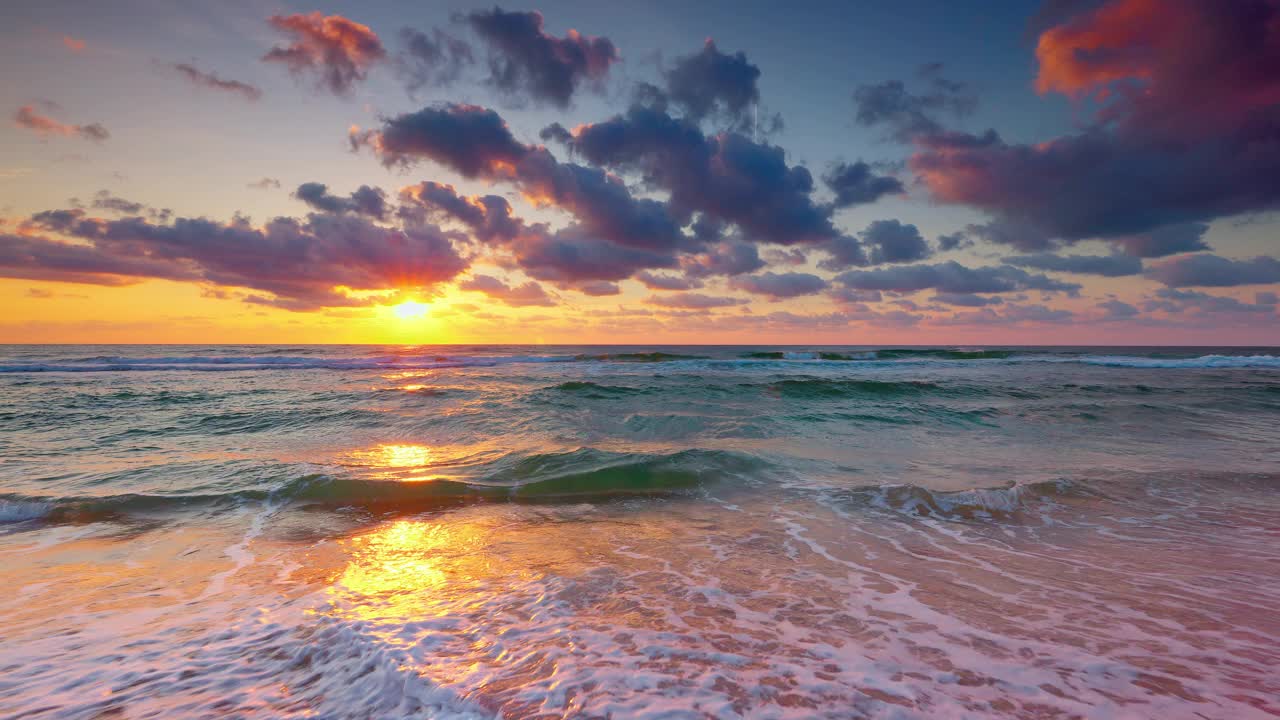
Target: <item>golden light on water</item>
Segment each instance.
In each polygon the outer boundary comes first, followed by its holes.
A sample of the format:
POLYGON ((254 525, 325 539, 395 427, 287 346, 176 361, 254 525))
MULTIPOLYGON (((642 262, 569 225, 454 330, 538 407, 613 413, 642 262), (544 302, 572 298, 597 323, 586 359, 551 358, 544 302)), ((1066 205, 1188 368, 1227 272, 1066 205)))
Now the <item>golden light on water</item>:
POLYGON ((433 556, 437 550, 454 545, 458 540, 451 525, 410 521, 400 521, 373 533, 351 540, 354 552, 353 562, 348 565, 338 582, 339 586, 359 596, 366 597, 406 592, 416 592, 443 585, 447 580, 447 573, 439 567, 439 559, 433 556))
POLYGON ((432 457, 431 448, 421 445, 406 445, 394 444, 392 445, 383 445, 377 450, 381 455, 381 464, 386 467, 393 468, 422 467, 429 464, 432 457))
POLYGON ((344 454, 339 461, 344 465, 361 469, 363 476, 379 480, 416 481, 434 479, 424 473, 438 460, 433 448, 426 445, 405 443, 403 444, 382 444, 366 449, 352 451, 344 454))

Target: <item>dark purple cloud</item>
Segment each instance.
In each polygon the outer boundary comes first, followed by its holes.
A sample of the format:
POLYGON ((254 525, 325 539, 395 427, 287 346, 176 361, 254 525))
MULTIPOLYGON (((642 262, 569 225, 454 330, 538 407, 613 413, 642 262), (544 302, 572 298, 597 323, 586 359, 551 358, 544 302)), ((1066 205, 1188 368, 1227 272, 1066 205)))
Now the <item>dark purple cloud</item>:
POLYGON ((758 67, 748 61, 742 52, 727 54, 719 51, 713 40, 707 39, 701 51, 678 59, 672 68, 665 73, 666 88, 665 99, 683 111, 685 117, 696 123, 708 118, 718 118, 728 121, 733 127, 748 130, 755 126, 754 111, 760 100, 758 81, 761 73, 758 67))
POLYGON ((1280 261, 1273 257, 1261 256, 1246 260, 1235 260, 1208 254, 1194 254, 1172 258, 1151 264, 1144 273, 1147 277, 1170 287, 1225 287, 1245 285, 1280 283, 1280 261))
POLYGON ((214 73, 203 71, 188 63, 176 63, 170 66, 196 86, 207 88, 238 95, 251 102, 259 100, 262 96, 261 89, 253 85, 239 81, 221 78, 214 73))
POLYGON ((946 293, 968 294, 977 293, 1002 293, 1031 290, 1073 293, 1078 292, 1080 285, 1060 282, 1043 275, 1037 275, 1009 266, 997 266, 969 268, 952 261, 929 265, 913 265, 879 269, 849 271, 836 276, 834 280, 850 288, 908 293, 928 289, 946 293))
POLYGON ((693 277, 654 273, 646 271, 642 271, 636 274, 635 279, 642 283, 646 288, 653 290, 675 290, 684 291, 702 287, 703 283, 700 279, 693 277))
POLYGON ((611 282, 626 279, 639 270, 654 268, 675 268, 677 263, 675 253, 640 247, 629 248, 592 232, 586 224, 577 223, 553 233, 545 224, 528 224, 514 214, 508 202, 497 195, 462 196, 451 186, 428 181, 402 189, 401 197, 423 210, 426 218, 439 222, 457 221, 468 227, 474 239, 502 246, 511 253, 514 264, 532 277, 583 291, 602 290, 601 294, 617 294, 593 282, 611 282))
POLYGON ((478 240, 489 243, 508 243, 529 232, 545 232, 545 228, 527 226, 521 218, 515 216, 509 202, 503 197, 494 195, 474 196, 461 196, 453 186, 431 181, 424 182, 401 189, 401 199, 421 207, 427 218, 439 222, 455 220, 467 226, 478 240))
POLYGON ((531 152, 516 170, 516 177, 526 197, 566 210, 576 217, 587 230, 620 245, 629 247, 670 251, 695 247, 695 242, 684 234, 678 222, 669 211, 667 204, 657 200, 634 197, 621 179, 598 168, 569 163, 560 163, 546 150, 540 148, 531 152))
POLYGON ((499 89, 513 95, 527 95, 535 100, 567 108, 575 91, 586 82, 598 83, 604 79, 612 64, 621 59, 609 38, 584 36, 572 29, 563 39, 555 37, 543 31, 543 16, 537 12, 511 12, 495 7, 490 10, 473 12, 465 17, 465 21, 490 48, 490 82, 499 89))
POLYGON ((607 281, 597 280, 576 283, 570 287, 586 295, 596 297, 609 296, 613 296, 621 294, 621 288, 615 283, 607 281))
POLYGON ((429 34, 413 28, 405 27, 400 30, 400 38, 404 48, 396 57, 396 68, 411 96, 424 88, 447 87, 457 81, 464 69, 475 62, 471 46, 460 38, 436 28, 429 34))
POLYGON ((106 210, 125 215, 136 215, 141 213, 147 208, 144 204, 113 195, 109 190, 100 190, 95 194, 91 204, 92 208, 106 210))
POLYGON ((729 283, 732 288, 777 300, 815 294, 827 288, 827 281, 820 277, 809 273, 782 273, 767 272, 756 275, 744 275, 733 278, 729 283))
POLYGON ((552 234, 532 234, 522 238, 512 246, 518 265, 531 277, 568 286, 576 286, 589 281, 615 282, 629 278, 636 272, 646 269, 668 269, 676 267, 677 261, 673 254, 640 248, 627 247, 603 240, 580 225, 573 225, 552 234))
MULTIPOLYGON (((697 241, 686 236, 664 202, 633 196, 621 179, 595 167, 560 162, 544 148, 524 145, 515 140, 497 112, 472 106, 442 105, 385 120, 381 130, 356 133, 352 140, 358 145, 369 145, 389 164, 407 165, 422 159, 434 160, 466 176, 513 183, 531 202, 557 207, 573 215, 578 222, 570 237, 544 237, 528 246, 540 257, 555 248, 576 248, 575 256, 597 258, 609 255, 611 251, 588 252, 584 246, 591 241, 642 251, 638 253, 611 253, 616 256, 629 258, 631 268, 643 257, 649 258, 642 267, 673 267, 678 249, 696 249, 697 241)), ((600 270, 593 261, 587 264, 594 279, 619 280, 628 276, 598 277, 600 270)))
POLYGON ((1075 320, 1075 315, 1070 311, 1050 308, 1039 304, 1026 305, 1004 304, 1000 312, 986 308, 971 312, 959 312, 949 316, 934 317, 933 322, 938 325, 949 326, 994 326, 1031 324, 1035 325, 1048 324, 1065 324, 1075 320))
POLYGON ((1057 242, 1106 237, 1133 255, 1152 256, 1206 248, 1190 223, 1280 207, 1280 93, 1280 44, 1274 40, 1280 23, 1280 6, 1272 0, 1241 0, 1230 2, 1110 0, 1052 14, 1060 21, 1039 35, 1037 89, 1092 100, 1098 109, 1093 123, 1081 132, 1034 144, 1008 143, 993 133, 977 136, 926 128, 908 137, 918 147, 909 164, 937 200, 983 209, 999 223, 1013 223, 1024 230, 1010 237, 1023 249, 1043 249, 1057 242))
POLYGON ((1086 255, 1065 256, 1045 253, 1031 255, 1015 256, 1003 258, 1005 263, 1013 266, 1048 271, 1098 275, 1108 277, 1119 277, 1136 275, 1142 273, 1142 263, 1139 258, 1128 255, 1117 254, 1100 256, 1086 255))
POLYGON ((817 205, 810 196, 814 189, 813 177, 805 167, 787 165, 782 148, 754 141, 734 132, 707 137, 695 124, 651 108, 634 106, 625 114, 597 123, 580 126, 575 132, 574 149, 590 163, 619 171, 638 171, 649 185, 669 191, 673 214, 688 217, 697 211, 736 226, 747 241, 788 245, 823 242, 840 235, 831 223, 831 208, 817 205))
POLYGON ((895 219, 872 221, 860 235, 864 248, 868 251, 871 264, 901 263, 918 261, 928 257, 933 253, 914 224, 904 224, 895 219))
POLYGON ((338 15, 325 16, 318 12, 308 14, 278 15, 269 18, 270 25, 290 38, 291 44, 272 48, 262 59, 267 62, 280 62, 296 75, 314 77, 318 86, 340 96, 350 95, 355 86, 366 78, 369 68, 386 57, 386 52, 379 38, 369 27, 338 15))
POLYGON ((474 275, 473 277, 458 284, 459 289, 467 291, 477 291, 513 307, 534 306, 552 306, 556 304, 554 299, 536 282, 530 281, 518 286, 511 286, 495 277, 484 275, 474 275))
POLYGON ((853 237, 845 235, 841 235, 819 246, 828 256, 818 262, 818 267, 825 270, 836 272, 853 267, 860 267, 870 264, 870 260, 865 249, 860 241, 853 237))
POLYGON ((747 243, 734 241, 725 241, 709 246, 703 251, 696 254, 681 256, 680 265, 687 275, 693 278, 702 278, 712 276, 733 276, 753 272, 765 266, 755 246, 747 243))
POLYGON ((1148 312, 1156 312, 1161 311, 1177 315, 1195 314, 1213 316, 1216 321, 1227 314, 1270 315, 1276 314, 1278 297, 1274 292, 1255 292, 1255 303, 1248 303, 1234 297, 1214 295, 1196 291, 1181 290, 1174 288, 1163 288, 1156 291, 1156 299, 1150 299, 1143 303, 1143 309, 1148 312))
POLYGON ((563 144, 569 144, 572 140, 572 133, 558 122, 554 122, 543 128, 539 133, 539 138, 545 142, 557 142, 563 144))
POLYGON ((834 205, 840 208, 872 203, 885 195, 905 193, 904 185, 896 177, 876 175, 870 165, 862 161, 851 163, 837 162, 823 177, 823 181, 835 195, 834 205))
POLYGON ((999 305, 1005 303, 1000 296, 985 296, 972 293, 937 292, 930 298, 931 302, 964 307, 982 307, 992 305, 999 305))
POLYGON ((1185 223, 1165 226, 1148 232, 1112 238, 1113 244, 1122 252, 1140 258, 1153 258, 1188 252, 1207 251, 1211 249, 1202 239, 1208 227, 1205 223, 1185 223))
POLYGON ((749 301, 744 299, 729 297, 713 296, 697 293, 677 293, 675 294, 655 295, 651 296, 645 301, 649 304, 673 308, 698 309, 707 309, 736 306, 744 304, 749 301))
POLYGON ((200 276, 192 270, 162 259, 153 259, 145 255, 108 253, 91 246, 58 241, 32 234, 18 235, 0 234, 0 277, 115 286, 130 284, 153 278, 182 281, 199 280, 200 276))
POLYGON ((532 150, 516 140, 501 117, 494 111, 483 107, 462 104, 446 103, 427 107, 415 112, 384 119, 381 129, 374 131, 351 131, 352 146, 370 145, 386 165, 409 165, 424 159, 429 159, 450 168, 468 178, 484 177, 493 178, 513 172, 515 166, 532 150))
POLYGON ((973 241, 968 234, 962 231, 952 233, 939 235, 937 239, 938 249, 944 252, 967 248, 973 246, 973 241))
POLYGON ((385 220, 390 210, 383 190, 365 185, 361 186, 347 197, 337 196, 329 193, 327 185, 315 182, 308 182, 299 186, 295 192, 297 198, 316 210, 327 213, 353 213, 381 220, 385 220))
POLYGON ((853 95, 856 121, 864 127, 887 127, 894 138, 904 142, 923 136, 935 136, 944 133, 944 127, 938 116, 960 117, 971 113, 976 105, 976 98, 967 92, 963 85, 943 79, 940 75, 934 74, 929 77, 930 87, 922 93, 911 93, 902 81, 894 80, 856 87, 853 95))
POLYGON ((53 232, 81 241, 75 245, 35 234, 4 244, 0 257, 0 272, 3 276, 104 284, 117 284, 153 278, 202 282, 269 293, 249 296, 248 300, 295 310, 365 304, 336 290, 339 285, 358 290, 391 290, 407 287, 428 287, 454 278, 467 264, 455 251, 448 235, 432 227, 393 228, 377 225, 358 215, 313 213, 304 219, 277 217, 258 227, 239 217, 226 224, 202 218, 179 218, 160 224, 137 216, 114 220, 90 217, 80 210, 58 210, 35 214, 26 225, 29 232, 53 232))
POLYGON ((1120 320, 1129 319, 1139 315, 1141 312, 1138 308, 1128 303, 1115 299, 1111 299, 1106 301, 1098 303, 1097 307, 1105 311, 1105 316, 1101 319, 1106 320, 1120 320))

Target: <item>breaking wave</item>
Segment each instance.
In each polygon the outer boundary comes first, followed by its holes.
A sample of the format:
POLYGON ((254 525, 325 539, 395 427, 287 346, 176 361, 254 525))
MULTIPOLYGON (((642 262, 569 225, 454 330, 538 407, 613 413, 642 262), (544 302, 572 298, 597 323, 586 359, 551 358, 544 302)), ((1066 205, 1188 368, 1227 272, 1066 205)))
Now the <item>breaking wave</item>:
POLYGON ((407 482, 321 474, 302 475, 272 490, 252 490, 207 494, 157 494, 135 493, 102 496, 44 497, 0 494, 0 523, 15 523, 40 519, 62 522, 84 522, 117 519, 134 514, 171 511, 194 507, 235 506, 248 501, 296 502, 305 505, 410 511, 485 502, 569 502, 602 501, 629 496, 661 496, 686 492, 714 482, 752 477, 769 467, 766 462, 748 454, 728 451, 688 450, 665 454, 609 452, 586 447, 570 452, 509 456, 500 459, 474 479, 430 478, 407 482))

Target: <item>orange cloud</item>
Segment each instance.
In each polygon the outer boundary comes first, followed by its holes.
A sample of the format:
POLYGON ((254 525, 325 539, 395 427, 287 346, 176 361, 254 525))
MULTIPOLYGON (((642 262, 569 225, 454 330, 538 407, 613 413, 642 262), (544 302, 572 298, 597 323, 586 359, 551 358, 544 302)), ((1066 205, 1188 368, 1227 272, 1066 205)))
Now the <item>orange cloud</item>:
POLYGON ((385 58, 386 52, 377 35, 367 26, 338 15, 325 16, 317 11, 306 15, 273 16, 268 20, 272 26, 293 39, 292 45, 274 47, 263 57, 263 61, 284 63, 294 74, 310 73, 316 76, 320 85, 339 95, 348 95, 358 82, 364 81, 369 66, 385 58))
POLYGON ((1164 13, 1157 0, 1119 0, 1065 24, 1052 28, 1041 35, 1037 44, 1036 54, 1040 69, 1035 83, 1040 93, 1055 91, 1070 95, 1078 95, 1105 84, 1124 79, 1149 79, 1150 51, 1170 29, 1171 24, 1176 21, 1175 13, 1164 13))
POLYGON ((52 118, 38 114, 30 104, 22 107, 15 113, 14 120, 17 125, 44 135, 80 136, 86 139, 101 142, 111 135, 99 122, 86 125, 73 125, 60 122, 52 118))
POLYGON ((64 35, 62 38, 62 42, 70 51, 78 53, 86 49, 86 43, 83 39, 78 39, 68 35, 64 35))

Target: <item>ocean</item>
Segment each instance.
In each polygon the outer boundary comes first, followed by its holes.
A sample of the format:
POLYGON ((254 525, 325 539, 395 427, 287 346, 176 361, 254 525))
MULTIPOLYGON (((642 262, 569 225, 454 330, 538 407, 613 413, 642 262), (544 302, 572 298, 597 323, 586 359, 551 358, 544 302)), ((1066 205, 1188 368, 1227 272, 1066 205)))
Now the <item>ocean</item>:
POLYGON ((427 346, 79 346, 0 346, 0 696, 0 718, 1069 718, 1266 718, 1280 711, 1280 350, 1272 348, 1026 348, 427 346))

